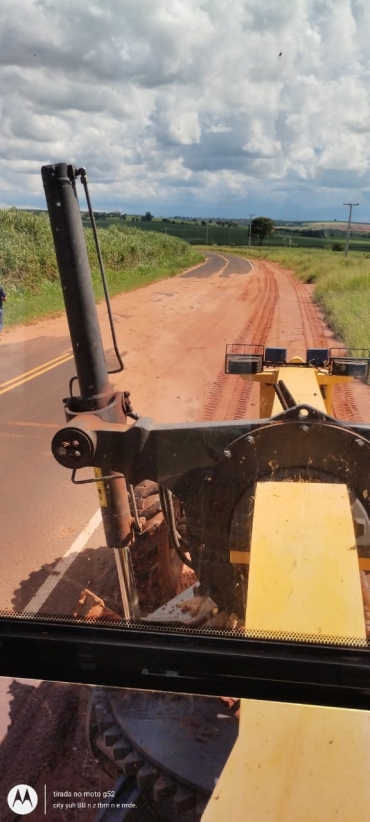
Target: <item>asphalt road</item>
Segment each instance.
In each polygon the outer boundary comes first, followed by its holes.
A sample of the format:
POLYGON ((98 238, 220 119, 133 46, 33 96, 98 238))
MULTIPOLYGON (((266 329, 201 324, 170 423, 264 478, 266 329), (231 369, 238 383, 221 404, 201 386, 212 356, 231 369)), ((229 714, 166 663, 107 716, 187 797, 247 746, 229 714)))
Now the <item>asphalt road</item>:
MULTIPOLYGON (((0 609, 4 611, 37 611, 47 613, 70 614, 82 587, 89 584, 93 587, 94 578, 102 574, 107 566, 109 551, 104 546, 104 535, 99 519, 96 489, 90 485, 77 488, 71 484, 69 473, 56 464, 51 454, 50 445, 53 434, 64 422, 62 400, 68 393, 68 382, 75 372, 70 341, 66 328, 55 336, 51 319, 46 325, 51 329, 39 335, 36 327, 31 339, 24 340, 11 331, 2 335, 0 345, 0 436, 2 455, 1 490, 1 552, 0 609), (68 557, 58 564, 69 551, 68 557), (90 533, 85 527, 90 523, 90 533)), ((244 259, 207 252, 208 261, 203 265, 178 276, 192 285, 192 277, 199 281, 216 275, 219 281, 237 274, 246 275, 252 267, 244 259)), ((120 314, 123 333, 128 321, 120 314)))

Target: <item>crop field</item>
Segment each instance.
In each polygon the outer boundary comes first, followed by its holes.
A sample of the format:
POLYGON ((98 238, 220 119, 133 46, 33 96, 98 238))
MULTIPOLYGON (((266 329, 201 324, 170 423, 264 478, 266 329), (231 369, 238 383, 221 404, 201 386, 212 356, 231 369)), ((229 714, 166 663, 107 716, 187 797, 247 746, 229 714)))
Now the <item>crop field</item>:
MULTIPOLYGON (((5 314, 5 326, 20 322, 30 322, 37 318, 63 310, 64 306, 48 216, 44 213, 35 214, 15 209, 0 210, 0 284, 4 287, 8 298, 5 314)), ((151 232, 145 235, 137 229, 121 226, 112 226, 105 230, 97 229, 111 295, 142 286, 157 279, 174 275, 184 268, 194 265, 202 259, 198 253, 180 239, 151 232)), ((92 230, 84 229, 97 301, 103 297, 103 290, 100 279, 92 230)))
POLYGON ((279 249, 255 248, 249 249, 241 248, 232 250, 249 259, 266 259, 274 261, 293 272, 301 282, 315 284, 314 299, 322 307, 328 324, 333 330, 336 336, 350 348, 370 348, 370 258, 360 253, 353 252, 346 258, 341 254, 335 254, 331 251, 293 248, 279 249))
MULTIPOLYGON (((346 232, 347 228, 347 221, 333 220, 335 221, 328 221, 304 222, 297 224, 297 227, 289 226, 291 230, 309 229, 314 230, 320 230, 322 229, 327 231, 336 230, 346 232)), ((361 233, 370 234, 370 224, 366 223, 358 223, 351 221, 351 234, 361 233)))
MULTIPOLYGON (((221 226, 213 222, 203 226, 200 221, 190 221, 169 220, 165 222, 159 219, 154 219, 150 221, 138 220, 133 223, 131 217, 124 222, 118 218, 108 217, 104 219, 97 219, 97 225, 102 229, 117 225, 134 225, 138 230, 154 232, 180 238, 192 245, 199 245, 218 246, 223 245, 233 247, 248 246, 249 238, 249 225, 221 226)), ((345 237, 346 224, 337 222, 323 223, 318 222, 281 226, 277 223, 275 232, 264 240, 263 246, 285 247, 322 248, 331 250, 334 242, 339 240, 344 243, 345 237), (315 231, 319 232, 325 231, 326 237, 306 237, 299 235, 301 230, 315 231)), ((353 230, 351 234, 351 248, 359 251, 370 252, 370 226, 353 224, 353 230)), ((84 224, 88 224, 84 217, 84 224)))

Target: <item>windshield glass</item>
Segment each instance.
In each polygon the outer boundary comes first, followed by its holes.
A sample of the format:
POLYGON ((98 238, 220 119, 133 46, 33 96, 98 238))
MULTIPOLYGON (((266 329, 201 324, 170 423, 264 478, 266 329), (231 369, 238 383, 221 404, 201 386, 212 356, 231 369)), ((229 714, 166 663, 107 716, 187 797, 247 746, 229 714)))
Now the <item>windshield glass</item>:
POLYGON ((367 322, 368 242, 366 166, 367 12, 364 5, 300 3, 294 8, 244 2, 229 12, 224 3, 145 4, 144 16, 130 4, 107 3, 103 9, 83 0, 65 16, 59 3, 30 2, 21 21, 14 3, 3 4, 5 103, 1 267, 1 421, 3 450, 2 613, 95 621, 162 623, 178 630, 209 630, 367 644, 370 544, 368 465, 370 411, 367 322), (105 268, 102 279, 96 249, 97 240, 105 268))
POLYGON ((3 0, 0 7, 1 60, 0 333, 1 541, 0 622, 0 818, 6 822, 29 813, 36 822, 201 822, 245 818, 262 822, 341 819, 345 822, 367 818, 369 803, 368 653, 370 630, 370 386, 369 58, 370 8, 364 0, 240 0, 232 5, 224 0, 73 0, 3 0), (312 797, 324 798, 313 810, 312 797))

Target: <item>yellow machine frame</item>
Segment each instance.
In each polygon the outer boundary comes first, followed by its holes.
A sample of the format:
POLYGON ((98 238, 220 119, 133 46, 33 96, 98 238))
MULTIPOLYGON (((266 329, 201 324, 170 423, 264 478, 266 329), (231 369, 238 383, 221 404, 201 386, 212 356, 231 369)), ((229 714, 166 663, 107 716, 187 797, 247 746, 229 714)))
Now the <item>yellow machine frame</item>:
MULTIPOLYGON (((243 700, 241 706, 239 736, 202 818, 203 822, 307 822, 363 822, 370 812, 370 713, 310 706, 243 700)), ((360 570, 350 503, 346 485, 330 483, 257 482, 250 553, 231 551, 230 562, 250 562, 245 625, 247 630, 316 636, 323 642, 335 638, 366 638, 364 611, 361 591, 360 570)), ((327 414, 332 414, 332 393, 334 385, 350 382, 352 378, 331 375, 324 369, 304 367, 303 361, 298 357, 285 366, 267 368, 261 373, 240 376, 260 383, 260 417, 265 418, 279 414, 283 409, 273 385, 281 379, 298 404, 307 404, 327 414)))

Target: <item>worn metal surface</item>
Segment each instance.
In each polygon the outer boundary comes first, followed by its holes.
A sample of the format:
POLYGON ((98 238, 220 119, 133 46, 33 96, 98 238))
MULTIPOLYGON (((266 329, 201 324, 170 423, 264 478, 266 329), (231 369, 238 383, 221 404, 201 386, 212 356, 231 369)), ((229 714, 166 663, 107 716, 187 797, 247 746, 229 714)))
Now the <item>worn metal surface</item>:
POLYGON ((81 396, 94 401, 96 409, 107 405, 112 393, 108 378, 100 332, 94 293, 92 288, 91 275, 80 211, 77 197, 74 167, 66 162, 42 167, 42 176, 58 265, 75 361, 81 396))
MULTIPOLYGON (((369 427, 344 425, 308 405, 300 405, 283 412, 272 419, 256 422, 165 426, 141 420, 129 429, 107 424, 88 415, 75 418, 73 431, 83 430, 89 440, 96 436, 96 446, 92 464, 105 460, 106 470, 123 470, 130 480, 153 479, 172 489, 184 506, 187 525, 187 539, 195 572, 202 585, 202 593, 211 596, 220 607, 243 617, 245 605, 245 582, 240 571, 229 564, 229 551, 248 550, 255 483, 261 480, 303 479, 345 483, 361 501, 365 511, 370 512, 370 477, 368 469, 370 458, 369 427), (237 507, 243 498, 243 512, 237 507)), ((58 446, 68 428, 54 437, 54 451, 58 446)), ((313 373, 304 368, 301 373, 313 373)))
MULTIPOLYGON (((70 397, 65 403, 68 420, 76 410, 94 412, 112 405, 109 411, 109 420, 123 424, 126 420, 122 407, 122 400, 118 400, 109 381, 102 342, 81 216, 76 189, 76 170, 71 164, 62 163, 42 167, 42 175, 66 310, 81 397, 70 397)), ((129 548, 132 538, 132 519, 125 480, 112 469, 110 473, 111 479, 100 489, 99 500, 107 543, 114 551, 124 613, 128 618, 138 616, 139 612, 130 559, 129 548)), ((66 435, 58 444, 59 454, 64 456, 70 466, 77 468, 81 462, 88 465, 95 449, 90 437, 81 431, 74 431, 72 425, 66 435)), ((94 468, 102 470, 102 465, 96 464, 94 468)))
MULTIPOLYGON (((123 773, 131 792, 136 782, 138 802, 142 804, 142 818, 154 819, 158 822, 198 822, 237 737, 238 721, 233 712, 219 699, 187 695, 163 694, 145 692, 95 689, 90 703, 88 720, 91 750, 100 761, 103 768, 113 775, 123 773), (149 809, 145 816, 145 803, 149 809)), ((102 814, 102 820, 111 820, 108 811, 106 817, 102 814)))
MULTIPOLYGON (((326 405, 322 396, 317 379, 316 370, 311 368, 303 368, 283 367, 278 369, 277 384, 281 380, 289 393, 294 399, 296 405, 307 404, 314 407, 324 413, 327 413, 326 405)), ((272 413, 273 417, 281 411, 281 404, 277 395, 273 404, 272 413)))
MULTIPOLYGON (((223 822, 229 816, 235 820, 256 819, 260 822, 320 822, 339 818, 344 822, 361 822, 367 815, 370 798, 368 775, 370 764, 370 712, 362 713, 309 706, 257 702, 253 700, 241 700, 239 737, 203 815, 202 822, 223 822)), ((327 634, 363 639, 366 635, 364 610, 351 509, 346 486, 341 484, 270 482, 256 484, 246 615, 246 630, 289 631, 316 634, 324 641, 327 634)))
POLYGON ((238 731, 238 721, 217 698, 168 694, 157 694, 112 690, 110 694, 110 700, 115 719, 137 751, 168 775, 205 794, 211 793, 236 739, 238 731))
POLYGON ((321 483, 269 483, 257 483, 254 511, 246 618, 246 628, 286 632, 294 629, 298 633, 307 633, 354 638, 366 638, 363 605, 355 537, 350 503, 346 486, 341 484, 321 483))
POLYGON ((242 705, 241 720, 245 725, 245 732, 236 744, 218 783, 213 796, 202 818, 202 822, 224 822, 228 819, 264 822, 326 822, 338 819, 342 822, 362 822, 367 819, 370 800, 370 784, 368 776, 370 767, 370 713, 323 709, 305 706, 249 701, 242 705))

